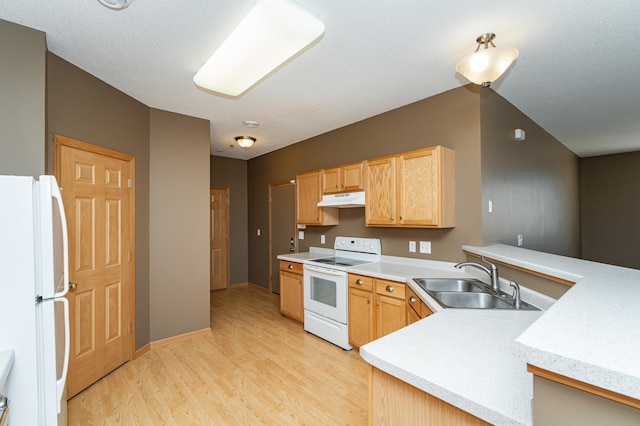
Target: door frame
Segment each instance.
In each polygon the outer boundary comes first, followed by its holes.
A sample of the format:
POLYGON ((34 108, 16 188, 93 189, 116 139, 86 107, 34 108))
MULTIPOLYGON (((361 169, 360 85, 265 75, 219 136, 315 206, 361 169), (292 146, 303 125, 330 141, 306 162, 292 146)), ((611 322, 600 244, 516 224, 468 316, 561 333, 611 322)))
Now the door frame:
MULTIPOLYGON (((225 249, 227 254, 226 257, 226 268, 225 287, 219 290, 229 289, 230 283, 230 277, 231 273, 230 268, 230 259, 231 255, 230 248, 231 231, 230 226, 230 186, 222 186, 210 185, 210 206, 211 204, 211 194, 212 190, 223 191, 225 192, 226 202, 226 211, 225 227, 227 235, 226 236, 226 245, 225 249)), ((210 248, 209 246, 210 254, 211 257, 211 240, 210 243, 210 248)), ((210 221, 211 219, 211 206, 210 208, 210 221)), ((210 222, 210 229, 212 225, 210 222)), ((211 235, 211 228, 210 230, 210 237, 211 235)), ((211 281, 210 286, 211 288, 211 281)))
MULTIPOLYGON (((295 179, 288 179, 269 183, 268 186, 268 264, 269 266, 268 271, 269 281, 268 290, 271 294, 273 290, 273 279, 272 281, 273 273, 272 261, 273 251, 273 242, 272 221, 273 217, 272 208, 272 188, 278 186, 291 184, 295 186, 295 179)), ((297 232, 294 232, 296 251, 298 247, 298 237, 297 232)))
POLYGON ((63 146, 117 159, 129 163, 130 171, 130 175, 132 180, 129 222, 131 232, 129 232, 129 247, 131 247, 131 262, 125 262, 128 278, 130 283, 129 298, 130 302, 129 313, 129 320, 132 325, 129 335, 129 348, 128 361, 132 360, 135 353, 136 314, 135 305, 135 289, 136 285, 135 280, 136 254, 135 236, 136 232, 135 223, 135 190, 136 186, 135 171, 135 156, 62 136, 54 133, 53 138, 54 147, 53 150, 53 173, 59 183, 61 176, 61 151, 63 146))

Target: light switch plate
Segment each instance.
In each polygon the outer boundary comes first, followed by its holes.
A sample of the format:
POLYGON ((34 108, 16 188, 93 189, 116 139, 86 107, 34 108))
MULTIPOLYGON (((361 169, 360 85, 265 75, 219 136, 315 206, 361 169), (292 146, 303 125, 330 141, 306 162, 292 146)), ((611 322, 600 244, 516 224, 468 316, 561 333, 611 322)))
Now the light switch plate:
POLYGON ((409 241, 409 252, 416 252, 416 241, 409 241))
POLYGON ((321 235, 321 239, 320 240, 321 244, 325 244, 326 243, 326 239, 325 235, 321 235))
POLYGON ((304 240, 304 231, 299 231, 298 238, 300 240, 304 240))

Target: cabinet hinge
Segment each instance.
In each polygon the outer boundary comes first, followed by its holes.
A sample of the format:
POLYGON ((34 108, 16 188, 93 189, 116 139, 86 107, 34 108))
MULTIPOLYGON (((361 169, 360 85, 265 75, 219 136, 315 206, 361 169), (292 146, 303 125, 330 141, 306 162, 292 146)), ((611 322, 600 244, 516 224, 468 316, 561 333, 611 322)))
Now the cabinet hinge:
POLYGON ((129 332, 130 334, 133 333, 133 327, 132 323, 129 323, 129 332))
POLYGON ((130 190, 133 186, 133 181, 130 177, 128 180, 128 187, 130 190))
POLYGON ((131 261, 132 259, 132 252, 130 251, 128 251, 128 260, 131 261))

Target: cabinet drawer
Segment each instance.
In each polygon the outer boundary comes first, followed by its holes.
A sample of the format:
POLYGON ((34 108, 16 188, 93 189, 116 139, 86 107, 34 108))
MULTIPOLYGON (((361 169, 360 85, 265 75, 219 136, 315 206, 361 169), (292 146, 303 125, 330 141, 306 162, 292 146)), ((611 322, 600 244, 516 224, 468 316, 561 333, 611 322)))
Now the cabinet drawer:
POLYGON ((406 291, 406 301, 408 306, 422 319, 422 305, 424 304, 411 288, 407 286, 406 291))
POLYGON ((353 274, 349 274, 348 279, 348 287, 356 288, 369 291, 373 291, 373 283, 374 279, 371 277, 353 274))
POLYGON ((406 284, 398 282, 379 279, 376 279, 376 293, 390 297, 396 298, 404 300, 405 298, 405 292, 406 284))
POLYGON ((280 270, 283 271, 288 271, 301 274, 303 273, 303 265, 302 263, 280 260, 280 270))

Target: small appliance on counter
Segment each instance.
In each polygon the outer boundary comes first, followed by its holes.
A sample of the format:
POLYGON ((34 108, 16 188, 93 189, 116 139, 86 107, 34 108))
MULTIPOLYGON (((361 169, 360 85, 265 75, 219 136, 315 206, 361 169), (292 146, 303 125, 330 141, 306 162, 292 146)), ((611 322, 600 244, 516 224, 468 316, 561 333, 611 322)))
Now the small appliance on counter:
POLYGON ((348 330, 348 277, 347 268, 353 266, 380 261, 381 253, 380 239, 371 238, 344 237, 336 237, 334 244, 334 256, 304 261, 304 329, 346 350, 353 349, 349 343, 348 330))

